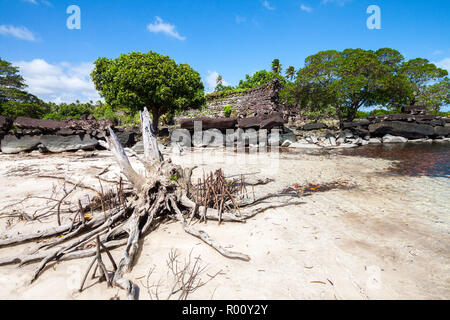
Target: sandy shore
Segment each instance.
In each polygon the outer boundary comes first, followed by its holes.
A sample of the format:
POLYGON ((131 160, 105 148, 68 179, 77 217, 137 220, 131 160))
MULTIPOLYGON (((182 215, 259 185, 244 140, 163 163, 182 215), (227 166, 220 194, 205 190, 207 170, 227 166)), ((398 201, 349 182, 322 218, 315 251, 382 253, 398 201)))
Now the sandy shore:
MULTIPOLYGON (((148 269, 156 268, 149 281, 154 282, 165 277, 167 270, 165 261, 171 249, 176 249, 185 258, 192 251, 193 256, 200 256, 207 269, 203 279, 222 270, 216 278, 190 296, 193 299, 436 299, 450 299, 450 196, 449 179, 441 178, 394 176, 387 174, 391 161, 334 155, 292 154, 242 154, 213 150, 198 151, 173 157, 174 162, 187 166, 199 166, 194 173, 194 178, 212 170, 223 168, 226 175, 249 174, 255 177, 275 179, 273 183, 255 188, 255 194, 275 193, 291 185, 322 184, 340 181, 346 182, 353 188, 332 190, 297 199, 300 204, 267 210, 244 224, 227 223, 220 226, 213 222, 200 226, 225 247, 251 255, 251 262, 228 260, 195 238, 187 235, 176 222, 162 226, 141 241, 141 251, 134 269, 129 275, 141 288, 140 299, 149 299, 145 286, 148 269)), ((86 184, 99 184, 92 177, 111 164, 111 172, 105 176, 113 178, 117 170, 108 152, 97 152, 95 157, 86 157, 89 153, 66 154, 49 156, 35 155, 0 156, 0 208, 31 195, 50 195, 54 187, 59 188, 62 182, 52 179, 35 177, 39 175, 66 175, 74 179, 83 178, 86 184)), ((28 284, 37 264, 0 267, 0 299, 109 299, 117 295, 124 300, 125 294, 117 289, 108 289, 105 283, 95 284, 91 281, 88 289, 81 293, 76 290, 91 258, 57 263, 46 270, 34 284, 28 284)), ((26 222, 11 218, 0 218, 0 235, 12 235, 31 229, 42 229, 55 224, 55 216, 39 222, 26 222)), ((31 214, 43 205, 44 200, 33 200, 13 208, 31 214)), ((24 252, 35 244, 30 244, 0 249, 0 258, 24 252)), ((117 261, 120 257, 123 249, 119 248, 112 252, 117 261)), ((289 199, 283 198, 262 205, 276 205, 289 199)), ((87 192, 81 189, 73 197, 83 197, 87 192)), ((62 219, 69 221, 69 214, 62 219)))

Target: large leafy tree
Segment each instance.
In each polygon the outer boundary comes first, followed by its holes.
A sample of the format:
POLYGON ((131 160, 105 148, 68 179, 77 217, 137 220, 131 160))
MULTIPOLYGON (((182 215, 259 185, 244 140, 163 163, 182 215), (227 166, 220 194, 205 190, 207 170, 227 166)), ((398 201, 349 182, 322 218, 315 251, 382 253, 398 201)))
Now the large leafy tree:
POLYGON ((426 106, 428 110, 434 113, 434 114, 438 114, 442 106, 449 105, 450 103, 450 81, 447 77, 446 79, 428 86, 425 89, 422 93, 418 98, 418 102, 426 106))
POLYGON ((127 107, 134 111, 142 110, 145 106, 151 110, 154 128, 157 132, 160 116, 169 112, 173 112, 200 107, 205 101, 203 84, 200 75, 187 64, 178 64, 167 56, 150 51, 146 53, 133 52, 129 54, 124 54, 115 59, 100 58, 95 61, 95 67, 91 75, 96 88, 105 99, 107 103, 113 106, 127 107))
POLYGON ((409 83, 409 105, 415 105, 420 98, 423 97, 426 92, 429 92, 428 87, 430 85, 446 81, 445 79, 448 75, 448 71, 437 67, 435 64, 431 63, 426 59, 420 58, 416 58, 403 63, 400 70, 404 75, 407 79, 409 83))
POLYGON ((288 88, 289 92, 284 94, 291 97, 298 105, 312 109, 333 108, 342 124, 345 120, 352 121, 361 107, 379 104, 390 104, 397 103, 399 99, 407 93, 405 77, 399 72, 404 57, 396 50, 385 48, 376 51, 359 49, 347 49, 341 52, 333 50, 323 51, 307 58, 304 67, 298 71, 295 85, 288 88))
POLYGON ((11 64, 11 63, 0 58, 0 114, 6 116, 13 118, 24 116, 36 118, 42 117, 47 111, 47 107, 40 99, 24 90, 27 87, 22 76, 19 74, 19 69, 11 64))

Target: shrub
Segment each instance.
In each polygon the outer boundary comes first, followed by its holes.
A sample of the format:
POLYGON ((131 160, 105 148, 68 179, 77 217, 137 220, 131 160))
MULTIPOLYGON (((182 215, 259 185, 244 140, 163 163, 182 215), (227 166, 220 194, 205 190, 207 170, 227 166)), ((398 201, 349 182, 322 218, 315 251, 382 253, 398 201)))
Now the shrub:
POLYGON ((230 106, 225 106, 224 109, 225 117, 228 117, 228 119, 231 115, 232 111, 232 107, 230 106))

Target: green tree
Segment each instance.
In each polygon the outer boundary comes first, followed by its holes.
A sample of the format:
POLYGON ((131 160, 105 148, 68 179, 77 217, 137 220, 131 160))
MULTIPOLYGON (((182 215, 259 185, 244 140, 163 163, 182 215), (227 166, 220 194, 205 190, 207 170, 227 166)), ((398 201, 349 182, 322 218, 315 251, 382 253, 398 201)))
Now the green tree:
POLYGON ((276 73, 264 70, 260 70, 255 73, 251 76, 247 74, 245 77, 245 80, 241 80, 238 85, 237 89, 245 89, 254 88, 270 82, 274 80, 274 79, 278 79, 284 84, 286 81, 284 77, 276 73))
POLYGON ((35 96, 25 91, 26 85, 23 78, 19 73, 19 69, 11 64, 11 63, 0 58, 0 115, 8 116, 14 119, 20 116, 39 118, 43 116, 47 111, 47 106, 39 99, 35 96))
POLYGON ((305 67, 298 71, 296 83, 289 87, 283 95, 291 103, 307 108, 316 110, 333 108, 342 125, 344 120, 353 121, 359 109, 364 106, 370 106, 380 104, 391 104, 398 101, 400 96, 406 92, 406 82, 403 75, 399 71, 404 57, 397 51, 392 49, 384 48, 376 51, 357 49, 347 49, 342 52, 332 50, 320 52, 305 59, 305 67))
POLYGON ((448 71, 437 67, 435 64, 431 63, 426 59, 421 58, 417 58, 408 61, 402 64, 400 72, 405 75, 410 85, 409 92, 409 105, 415 105, 419 98, 424 95, 427 90, 428 85, 439 82, 444 81, 448 75, 448 71))
POLYGON ((216 80, 216 85, 222 85, 223 83, 223 77, 220 75, 219 74, 216 80))
POLYGON ((293 66, 289 66, 286 71, 285 73, 286 77, 286 79, 290 79, 292 81, 294 79, 295 75, 295 68, 293 66))
POLYGON ((281 74, 282 69, 282 65, 280 63, 279 59, 274 59, 272 62, 272 72, 274 72, 274 73, 279 75, 280 74, 281 74))
POLYGON ((200 75, 187 64, 178 64, 167 56, 150 51, 146 53, 133 52, 129 54, 124 54, 115 59, 100 58, 95 61, 95 67, 91 75, 96 88, 110 106, 125 106, 134 111, 142 110, 145 106, 151 111, 154 129, 157 131, 160 116, 166 113, 201 107, 205 101, 203 84, 200 75))
POLYGON ((440 82, 427 86, 422 93, 422 95, 418 97, 418 102, 426 106, 428 110, 437 115, 440 111, 441 107, 450 104, 450 79, 446 78, 440 82))

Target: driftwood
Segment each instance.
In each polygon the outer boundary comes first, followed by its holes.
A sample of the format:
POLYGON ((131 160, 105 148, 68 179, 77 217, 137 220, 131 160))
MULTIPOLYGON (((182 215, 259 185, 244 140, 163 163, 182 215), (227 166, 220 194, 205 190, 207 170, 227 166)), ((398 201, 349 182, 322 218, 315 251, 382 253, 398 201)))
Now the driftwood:
POLYGON ((80 288, 82 290, 88 274, 97 261, 94 273, 98 270, 101 278, 105 279, 109 284, 126 290, 130 299, 138 299, 137 286, 129 280, 124 275, 132 269, 139 247, 139 240, 150 232, 153 226, 169 219, 178 221, 186 233, 198 238, 225 257, 249 262, 250 257, 242 253, 229 251, 215 241, 205 232, 193 226, 191 222, 205 222, 209 220, 238 222, 243 223, 260 211, 256 210, 246 214, 240 213, 240 208, 258 203, 275 195, 249 202, 246 187, 269 183, 269 180, 259 180, 247 183, 243 177, 231 181, 226 179, 221 170, 206 176, 195 185, 190 181, 194 168, 183 168, 172 163, 170 159, 165 159, 159 149, 149 113, 146 108, 141 114, 144 149, 144 158, 136 157, 143 163, 146 170, 145 176, 140 175, 134 170, 124 149, 111 129, 107 138, 108 148, 112 153, 123 174, 132 186, 132 191, 124 192, 122 180, 117 183, 117 191, 108 195, 111 207, 105 209, 105 198, 100 181, 101 190, 72 181, 73 185, 91 189, 98 193, 98 197, 85 207, 78 203, 79 210, 74 217, 72 223, 55 227, 39 232, 0 239, 0 247, 15 245, 25 242, 54 238, 41 243, 26 254, 0 259, 0 265, 41 262, 33 275, 32 281, 36 280, 49 263, 95 256, 89 266, 80 288), (116 266, 108 250, 125 245, 123 256, 116 266), (114 267, 114 273, 110 276, 101 258, 101 252, 106 252, 114 267), (84 218, 84 211, 88 208, 99 212, 88 221, 84 218))

